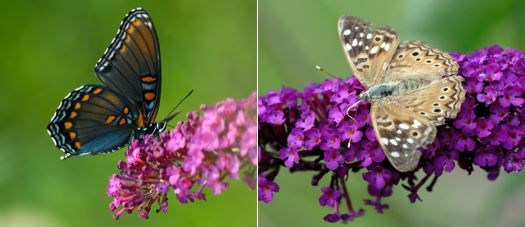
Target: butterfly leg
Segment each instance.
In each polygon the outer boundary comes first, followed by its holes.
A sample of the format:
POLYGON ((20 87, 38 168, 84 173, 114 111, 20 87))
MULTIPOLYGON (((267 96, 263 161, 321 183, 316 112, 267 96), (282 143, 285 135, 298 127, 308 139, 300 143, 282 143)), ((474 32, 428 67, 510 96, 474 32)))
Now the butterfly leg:
POLYGON ((354 111, 357 105, 360 104, 361 101, 359 99, 359 101, 353 104, 347 108, 346 112, 348 117, 354 121, 357 122, 357 120, 351 116, 349 112, 352 111, 354 111))

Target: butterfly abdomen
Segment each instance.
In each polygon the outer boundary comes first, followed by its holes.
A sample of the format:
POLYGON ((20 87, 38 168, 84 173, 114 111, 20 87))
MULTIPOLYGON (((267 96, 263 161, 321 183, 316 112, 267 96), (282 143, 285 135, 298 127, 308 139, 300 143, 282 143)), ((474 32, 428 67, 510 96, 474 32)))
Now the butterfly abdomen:
POLYGON ((405 92, 414 90, 429 84, 431 82, 426 80, 420 79, 405 79, 407 80, 402 80, 398 82, 399 83, 393 85, 393 90, 392 95, 399 95, 405 93, 405 92))

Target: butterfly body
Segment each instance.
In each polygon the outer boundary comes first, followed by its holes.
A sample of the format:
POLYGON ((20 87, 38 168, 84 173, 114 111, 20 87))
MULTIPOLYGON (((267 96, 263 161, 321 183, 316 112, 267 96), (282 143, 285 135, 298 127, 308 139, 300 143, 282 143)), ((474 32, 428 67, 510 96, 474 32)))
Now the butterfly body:
POLYGON ((107 153, 120 148, 136 138, 141 138, 147 134, 155 134, 164 130, 166 126, 166 121, 155 122, 160 100, 161 82, 160 50, 156 32, 151 18, 146 11, 140 8, 132 10, 125 16, 115 37, 95 66, 95 73, 103 85, 84 85, 69 93, 61 102, 47 127, 48 132, 55 145, 66 154, 62 158, 79 155, 107 153))
POLYGON ((455 118, 465 98, 465 91, 461 84, 464 80, 458 74, 458 66, 454 59, 446 53, 431 47, 420 41, 410 41, 400 42, 397 34, 393 29, 386 27, 375 29, 368 21, 352 16, 342 16, 338 24, 339 36, 348 61, 356 77, 367 90, 360 94, 360 100, 371 103, 370 113, 373 127, 377 139, 390 163, 399 171, 405 172, 414 170, 418 165, 421 154, 417 149, 425 146, 433 142, 437 131, 437 126, 444 124, 446 118, 455 118))
POLYGON ((361 100, 366 101, 371 101, 389 97, 390 96, 403 95, 403 93, 414 90, 429 84, 430 82, 426 80, 420 79, 405 79, 407 80, 402 80, 395 83, 384 84, 378 85, 371 87, 366 91, 361 94, 361 100))

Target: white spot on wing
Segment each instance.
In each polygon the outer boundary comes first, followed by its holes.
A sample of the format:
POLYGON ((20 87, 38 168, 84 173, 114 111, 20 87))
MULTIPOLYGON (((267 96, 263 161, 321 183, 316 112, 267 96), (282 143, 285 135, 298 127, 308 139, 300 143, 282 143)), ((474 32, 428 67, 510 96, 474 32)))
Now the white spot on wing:
POLYGON ((384 145, 388 145, 388 139, 386 138, 381 138, 381 140, 384 145))
POLYGON ((411 138, 408 138, 407 141, 408 143, 413 144, 414 142, 415 141, 411 138))
POLYGON ((357 39, 353 39, 352 44, 352 46, 356 46, 357 44, 357 39))
POLYGON ((389 142, 395 146, 397 146, 398 145, 396 140, 392 139, 390 139, 389 142))
POLYGON ((402 123, 398 126, 402 129, 406 129, 404 130, 409 129, 409 125, 404 123, 402 123))
POLYGON ((372 38, 372 34, 370 33, 368 33, 366 37, 367 39, 371 39, 372 38))
POLYGON ((347 29, 343 31, 343 35, 347 36, 351 34, 351 30, 349 29, 347 29))
POLYGON ((395 151, 393 151, 390 153, 392 157, 397 158, 400 156, 399 152, 395 151))
POLYGON ((418 128, 420 128, 418 127, 422 125, 418 120, 414 120, 414 122, 412 126, 413 127, 417 129, 418 128))
POLYGON ((370 50, 370 54, 373 54, 377 53, 378 49, 378 48, 379 47, 375 46, 370 50))
POLYGON ((348 52, 349 51, 352 49, 352 46, 348 43, 345 44, 345 48, 348 52))
POLYGON ((402 147, 405 149, 409 148, 408 147, 408 145, 406 144, 402 144, 402 147))

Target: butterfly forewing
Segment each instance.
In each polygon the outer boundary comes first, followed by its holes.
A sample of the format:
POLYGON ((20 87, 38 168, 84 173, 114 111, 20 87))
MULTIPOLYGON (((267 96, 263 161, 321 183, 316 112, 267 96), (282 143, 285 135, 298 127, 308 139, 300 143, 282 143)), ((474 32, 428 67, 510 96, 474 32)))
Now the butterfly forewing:
POLYGON ((453 58, 447 53, 431 47, 420 41, 408 41, 400 44, 391 61, 385 75, 379 83, 384 83, 398 81, 411 78, 415 78, 430 81, 438 80, 444 77, 457 74, 459 66, 453 58))
POLYGON ((65 152, 64 158, 71 156, 86 154, 95 154, 107 152, 114 150, 128 143, 132 132, 134 121, 138 118, 138 113, 132 108, 132 104, 118 94, 105 87, 98 85, 85 85, 76 89, 69 94, 61 101, 60 105, 47 128, 50 135, 56 146, 65 152))
POLYGON ((399 44, 399 40, 396 32, 389 28, 382 28, 376 29, 371 27, 370 23, 359 18, 351 16, 344 16, 339 19, 338 28, 340 40, 349 63, 355 75, 364 86, 368 88, 377 83, 383 75, 399 44))
MULTIPOLYGON (((160 52, 157 35, 150 16, 143 9, 137 8, 128 13, 122 22, 117 34, 104 54, 95 66, 95 70, 98 77, 106 86, 116 91, 134 103, 144 116, 144 121, 151 124, 154 122, 156 114, 158 110, 161 88, 161 75, 160 52)), ((144 127, 142 124, 137 127, 144 127)))
POLYGON ((396 102, 386 99, 372 102, 370 113, 372 122, 376 137, 390 163, 398 170, 402 172, 412 171, 417 167, 421 154, 418 148, 432 143, 436 135, 436 127, 427 119, 414 114, 409 110, 405 108, 396 102))

